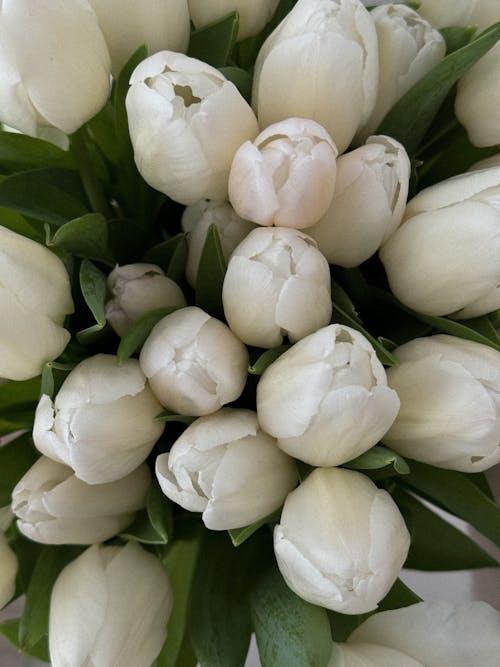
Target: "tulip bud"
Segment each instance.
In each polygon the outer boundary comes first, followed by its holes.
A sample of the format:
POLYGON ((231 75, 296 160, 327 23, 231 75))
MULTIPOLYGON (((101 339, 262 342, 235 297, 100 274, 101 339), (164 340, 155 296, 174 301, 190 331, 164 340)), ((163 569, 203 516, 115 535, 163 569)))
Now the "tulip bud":
POLYGON ((239 26, 237 40, 242 40, 257 35, 271 19, 280 0, 209 0, 188 0, 191 19, 197 30, 213 22, 220 20, 232 12, 237 10, 239 17, 239 26))
POLYGON ((334 649, 327 667, 426 667, 426 666, 407 655, 393 649, 376 645, 372 643, 342 643, 334 644, 334 649))
POLYGON ((69 277, 63 264, 59 258, 43 246, 21 235, 0 227, 0 309, 2 313, 2 323, 0 331, 0 377, 16 380, 23 380, 35 377, 40 374, 45 363, 59 357, 69 341, 70 333, 62 327, 67 314, 74 312, 69 277))
POLYGON ((161 268, 153 264, 141 263, 135 263, 116 267, 109 275, 107 281, 112 297, 106 304, 105 315, 111 326, 119 336, 123 336, 134 322, 149 311, 166 307, 184 307, 186 302, 182 291, 176 283, 165 275, 161 268))
POLYGON ((225 316, 232 331, 246 344, 267 348, 274 347, 281 344, 286 334, 293 343, 329 323, 332 311, 330 274, 327 261, 319 251, 314 240, 297 230, 281 228, 261 228, 251 232, 233 252, 225 276, 222 295, 225 316))
POLYGON ((277 439, 278 446, 290 455, 314 466, 336 466, 355 458, 379 441, 393 423, 399 408, 399 400, 395 391, 388 387, 385 371, 369 341, 360 333, 344 325, 335 324, 323 328, 301 340, 283 354, 266 369, 257 387, 257 412, 261 427, 277 439))
POLYGON ((408 551, 410 538, 402 517, 395 503, 386 491, 378 489, 370 479, 361 473, 338 468, 317 468, 306 479, 285 501, 280 522, 274 530, 274 548, 279 568, 287 584, 297 595, 314 604, 346 614, 359 614, 373 610, 388 591, 398 576, 408 551))
POLYGON ((418 12, 437 29, 452 26, 465 26, 472 23, 472 14, 475 6, 479 0, 419 0, 418 12))
POLYGON ((130 81, 131 85, 126 100, 130 134, 137 168, 147 183, 180 203, 189 204, 204 198, 226 199, 229 172, 234 153, 243 142, 256 136, 259 129, 255 115, 234 84, 229 81, 216 69, 198 60, 170 51, 162 51, 144 60, 134 71, 130 81))
POLYGON ((207 529, 220 530, 242 527, 265 517, 281 506, 285 498, 297 483, 297 471, 293 460, 278 449, 274 439, 259 428, 256 414, 249 410, 224 408, 215 413, 198 419, 186 429, 174 444, 169 453, 161 454, 156 461, 156 474, 164 494, 187 510, 203 513, 202 517, 207 529))
POLYGON ((337 149, 328 133, 317 123, 311 120, 296 118, 290 118, 267 127, 253 142, 247 141, 237 151, 233 160, 229 177, 229 198, 234 208, 239 215, 260 225, 274 225, 283 227, 306 228, 318 221, 329 207, 334 193, 337 149))
POLYGON ((500 613, 485 602, 466 602, 459 604, 442 601, 427 601, 405 607, 377 613, 371 616, 355 629, 348 639, 348 647, 357 647, 360 642, 369 642, 403 652, 427 667, 494 667, 497 663, 500 650, 500 613))
POLYGON ((165 317, 153 328, 141 351, 140 364, 156 397, 167 408, 180 414, 198 416, 209 414, 239 397, 246 382, 248 362, 248 353, 244 345, 234 335, 226 325, 196 307, 187 307, 165 317))
POLYGON ((222 251, 226 262, 237 245, 255 228, 254 224, 240 218, 228 202, 203 200, 186 208, 182 217, 182 228, 187 233, 188 249, 188 256, 186 266, 186 277, 189 284, 195 288, 199 264, 209 227, 215 224, 219 237, 222 251))
POLYGON ((330 263, 346 267, 356 267, 374 254, 385 240, 396 230, 402 219, 407 199, 411 167, 409 158, 403 146, 392 138, 381 135, 369 137, 365 145, 339 157, 337 161, 337 177, 334 197, 328 211, 318 223, 308 228, 307 232, 317 241, 319 248, 330 263))
POLYGON ((145 45, 150 55, 165 49, 181 52, 186 52, 189 43, 190 23, 187 0, 143 0, 139 3, 134 0, 88 0, 96 14, 110 53, 113 75, 118 75, 130 57, 140 46, 145 45))
POLYGON ((42 396, 36 410, 33 437, 37 449, 54 460, 72 467, 78 478, 90 484, 100 484, 118 480, 131 472, 146 459, 164 429, 164 424, 154 419, 163 410, 149 387, 137 360, 130 359, 118 365, 115 355, 98 354, 83 361, 67 376, 54 401, 47 395, 42 396))
POLYGON ((0 532, 0 610, 7 605, 14 595, 15 589, 16 578, 18 567, 18 560, 16 555, 9 545, 3 532, 0 532))
POLYGON ((39 128, 45 126, 53 126, 68 134, 73 133, 98 112, 106 102, 110 87, 110 71, 109 54, 95 15, 86 0, 79 0, 54 2, 50 0, 4 0, 0 5, 0 67, 2 74, 0 81, 0 97, 2 101, 0 112, 0 121, 32 136, 36 136, 39 128), (61 45, 65 46, 62 58, 61 45))
POLYGON ((379 81, 377 101, 370 117, 357 136, 360 141, 373 133, 378 127, 392 106, 417 82, 446 56, 446 44, 442 35, 414 10, 402 4, 388 4, 374 8, 371 13, 377 31, 379 62, 379 81))
POLYGON ((500 191, 500 167, 464 173, 423 190, 409 202, 405 214, 406 221, 382 246, 380 256, 385 268, 391 289, 397 298, 407 306, 419 312, 431 315, 451 315, 459 319, 479 316, 500 308, 500 205, 498 199, 500 191))
POLYGON ((135 512, 145 506, 151 478, 148 466, 144 464, 122 479, 110 483, 89 485, 77 478, 71 468, 42 456, 21 479, 13 490, 12 499, 12 508, 18 519, 17 524, 19 531, 31 540, 47 544, 90 544, 111 538, 132 522, 135 512))
POLYGON ((377 96, 378 60, 377 37, 372 17, 359 0, 300 0, 265 42, 258 56, 255 67, 252 103, 262 128, 290 117, 310 118, 321 124, 332 137, 340 153, 344 152, 359 127, 365 124, 371 114, 377 96))
POLYGON ((159 559, 135 543, 130 542, 124 546, 103 546, 95 544, 63 569, 53 587, 50 606, 49 631, 49 644, 52 667, 79 667, 84 665, 104 667, 150 667, 158 656, 165 640, 167 624, 172 607, 172 591, 167 574, 159 559))
POLYGON ((387 374, 389 384, 399 395, 401 402, 400 411, 394 423, 383 439, 386 444, 405 456, 440 467, 469 472, 480 472, 500 462, 500 413, 498 402, 500 391, 500 353, 492 348, 478 343, 447 335, 436 335, 429 337, 416 339, 397 348, 395 354, 401 362, 399 366, 389 369, 387 374))

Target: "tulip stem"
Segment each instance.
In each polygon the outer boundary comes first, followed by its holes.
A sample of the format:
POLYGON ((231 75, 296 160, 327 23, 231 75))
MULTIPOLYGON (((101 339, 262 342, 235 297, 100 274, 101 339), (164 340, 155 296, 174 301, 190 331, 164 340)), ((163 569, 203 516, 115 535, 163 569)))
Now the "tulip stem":
POLYGON ((104 193, 102 185, 95 173, 87 145, 84 128, 81 128, 70 136, 70 148, 77 161, 83 186, 93 211, 102 214, 107 218, 112 217, 111 209, 104 193))

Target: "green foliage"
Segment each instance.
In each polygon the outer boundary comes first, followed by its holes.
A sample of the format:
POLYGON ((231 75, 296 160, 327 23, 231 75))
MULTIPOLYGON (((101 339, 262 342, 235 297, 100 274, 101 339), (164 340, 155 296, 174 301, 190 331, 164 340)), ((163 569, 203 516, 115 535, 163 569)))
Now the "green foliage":
POLYGON ((177 310, 177 307, 165 307, 148 312, 131 325, 129 329, 122 338, 117 353, 118 362, 122 363, 140 349, 156 324, 168 315, 177 310))
POLYGON ((21 478, 35 462, 39 456, 39 454, 34 447, 30 434, 26 433, 19 436, 7 444, 0 448, 0 508, 10 504, 12 491, 21 478))
POLYGON ((155 480, 152 484, 148 493, 146 509, 138 513, 133 523, 122 533, 122 537, 129 540, 141 542, 147 544, 153 544, 162 545, 167 544, 173 533, 173 519, 172 506, 170 502, 163 493, 158 483, 155 480))
POLYGON ((344 464, 344 467, 355 470, 360 470, 365 471, 372 470, 383 471, 385 476, 391 476, 396 474, 403 475, 408 474, 410 470, 409 466, 401 456, 389 449, 380 445, 376 445, 356 458, 344 464))
POLYGON ((228 16, 218 21, 192 32, 188 50, 188 55, 203 61, 214 67, 219 68, 226 66, 229 62, 230 56, 236 42, 239 24, 239 17, 237 12, 231 12, 228 16))
POLYGON ((95 336, 104 329, 106 325, 105 308, 107 289, 106 277, 93 263, 86 259, 81 262, 79 277, 81 292, 87 305, 95 319, 95 324, 88 328, 79 332, 77 336, 79 341, 83 343, 91 342, 95 340, 95 336))
POLYGON ((44 168, 76 169, 77 165, 72 155, 51 143, 46 141, 21 134, 4 131, 0 131, 0 173, 9 174, 44 168))
POLYGON ((266 369, 288 349, 292 346, 287 344, 286 344, 267 350, 262 353, 249 365, 248 370, 249 374, 259 376, 263 374, 266 369))
POLYGON ((216 225, 210 225, 203 248, 200 259, 196 281, 195 297, 196 305, 201 308, 209 314, 219 319, 224 319, 224 314, 222 302, 222 287, 227 267, 222 250, 220 239, 216 225))

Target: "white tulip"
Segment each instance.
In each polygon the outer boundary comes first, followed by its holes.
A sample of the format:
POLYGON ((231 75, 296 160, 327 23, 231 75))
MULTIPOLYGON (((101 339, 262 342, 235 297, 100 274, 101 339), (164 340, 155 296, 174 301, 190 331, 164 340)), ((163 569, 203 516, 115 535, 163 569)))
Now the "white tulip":
POLYGON ((67 376, 54 401, 47 395, 42 396, 37 407, 33 432, 34 445, 45 455, 72 468, 78 478, 89 484, 101 484, 118 480, 131 472, 146 459, 164 429, 164 424, 154 419, 163 409, 149 387, 137 360, 130 359, 119 365, 114 355, 98 354, 83 361, 67 376))
POLYGON ((246 344, 267 348, 274 347, 281 344, 286 335, 293 343, 329 323, 332 311, 330 273, 327 261, 319 251, 314 240, 297 230, 282 228, 261 228, 252 231, 237 247, 232 254, 224 280, 222 296, 225 316, 232 331, 246 344))
POLYGON ((253 112, 234 84, 230 82, 216 69, 201 61, 170 51, 162 51, 144 60, 133 72, 126 100, 130 134, 134 150, 135 160, 139 171, 148 184, 180 203, 190 204, 204 198, 225 199, 227 195, 227 183, 232 159, 238 147, 246 140, 252 140, 258 133, 257 121, 253 112))
POLYGON ((500 613, 485 602, 467 602, 459 604, 442 601, 429 601, 372 615, 359 626, 350 636, 347 645, 354 648, 358 642, 368 642, 391 648, 407 654, 427 667, 496 667, 500 650, 500 613))
POLYGON ((21 235, 0 227, 0 310, 2 314, 0 329, 0 377, 16 380, 23 380, 35 377, 40 374, 45 363, 58 357, 63 351, 70 339, 70 333, 62 327, 66 316, 74 311, 69 276, 61 260, 45 247, 21 235))
POLYGON ((371 114, 376 100, 378 79, 378 54, 376 30, 370 14, 359 0, 299 0, 291 11, 268 38, 261 49, 255 65, 252 103, 262 128, 289 117, 311 118, 324 126, 333 139, 340 153, 346 149, 359 127, 365 124, 371 114))
POLYGON ((135 543, 130 542, 125 546, 108 546, 94 545, 64 568, 58 577, 52 591, 49 624, 49 644, 52 667, 80 667, 93 665, 101 667, 150 667, 158 655, 166 638, 168 621, 172 607, 172 591, 166 571, 158 558, 135 543))
POLYGON ((139 3, 134 0, 88 0, 96 14, 110 53, 113 75, 118 75, 127 61, 138 48, 144 44, 150 54, 166 49, 185 53, 189 44, 190 22, 187 0, 143 0, 139 3))
POLYGON ((481 0, 419 0, 418 12, 436 28, 438 29, 451 26, 465 26, 472 23, 472 14, 475 6, 481 0))
POLYGON ((111 538, 132 522, 135 512, 145 506, 151 478, 148 466, 144 464, 122 479, 106 484, 90 485, 76 478, 71 468, 42 456, 21 479, 13 490, 12 499, 12 508, 18 520, 17 525, 21 533, 30 539, 47 544, 90 544, 111 538))
POLYGON ((348 643, 344 643, 334 644, 333 652, 327 667, 426 667, 426 666, 407 655, 391 648, 379 646, 373 643, 356 642, 352 644, 348 643))
POLYGON ((106 303, 105 314, 107 320, 118 335, 123 336, 134 322, 151 310, 167 307, 183 307, 187 304, 182 291, 176 283, 165 275, 161 268, 153 264, 143 263, 135 263, 115 267, 108 276, 107 282, 112 298, 106 303))
POLYGON ((399 395, 401 402, 400 411, 393 425, 383 439, 386 444, 405 456, 437 466, 467 472, 481 472, 500 462, 500 352, 482 344, 446 335, 436 335, 429 337, 416 339, 396 349, 395 354, 402 364, 387 371, 388 383, 399 395))
POLYGON ((359 614, 373 610, 389 590, 399 574, 406 557, 410 542, 409 534, 398 508, 388 493, 377 488, 371 480, 361 473, 339 468, 317 468, 306 479, 285 501, 280 522, 274 531, 274 548, 279 568, 286 582, 297 595, 314 604, 346 614, 359 614))
POLYGON ((379 60, 379 82, 377 99, 374 109, 367 122, 357 135, 358 139, 364 139, 375 131, 393 105, 418 81, 446 56, 446 44, 443 36, 415 11, 403 4, 386 4, 373 9, 371 13, 377 31, 379 60))
POLYGON ((385 268, 391 289, 397 298, 412 309, 430 315, 451 315, 458 318, 472 318, 500 308, 500 204, 500 167, 465 173, 424 189, 409 202, 405 215, 406 220, 382 246, 380 256, 385 268))
POLYGON ((3 532, 0 530, 0 609, 6 606, 15 594, 16 577, 18 569, 18 560, 16 555, 9 545, 3 532))
POLYGON ((314 466, 336 466, 353 459, 377 443, 393 423, 399 408, 399 400, 395 391, 388 387, 385 371, 369 341, 360 333, 343 325, 335 324, 321 329, 301 340, 283 354, 266 369, 257 387, 257 411, 260 425, 267 432, 277 438, 278 446, 292 456, 314 466))
POLYGON ((180 414, 196 416, 206 415, 216 411, 225 404, 237 399, 243 390, 247 378, 248 352, 243 344, 226 325, 196 307, 187 307, 165 317, 153 328, 141 351, 140 363, 154 393, 165 407, 180 414))
POLYGON ((186 264, 186 277, 189 284, 195 288, 199 264, 209 227, 214 224, 217 229, 223 253, 226 263, 235 248, 256 226, 252 223, 242 219, 228 202, 203 200, 197 203, 186 207, 182 217, 182 228, 187 233, 188 249, 188 256, 186 264))
POLYGON ((397 228, 403 218, 408 192, 411 167, 409 158, 403 146, 392 138, 381 135, 368 138, 365 145, 339 157, 337 161, 337 176, 334 196, 328 211, 318 223, 308 228, 307 232, 317 241, 319 248, 330 263, 346 267, 357 266, 374 254, 380 246, 397 228))
POLYGON ((337 149, 331 138, 322 126, 312 120, 297 118, 291 118, 270 125, 252 141, 246 141, 237 151, 233 160, 229 177, 229 198, 236 212, 244 218, 261 225, 273 225, 300 229, 308 227, 318 221, 329 207, 334 193, 337 149))
POLYGON ((110 87, 110 69, 109 54, 95 15, 87 0, 4 0, 0 5, 0 97, 2 101, 0 112, 0 121, 32 136, 36 136, 39 128, 45 126, 53 126, 68 134, 72 133, 100 111, 108 98, 110 87))
POLYGON ((258 34, 271 19, 280 0, 209 0, 188 0, 191 18, 196 30, 223 18, 234 11, 238 11, 239 17, 238 41, 258 34))
POLYGON ((297 471, 293 460, 277 448, 275 440, 259 428, 256 414, 250 410, 224 408, 215 413, 198 419, 186 429, 174 444, 169 453, 161 454, 156 461, 156 474, 164 494, 187 510, 203 513, 202 517, 207 529, 220 530, 242 527, 265 517, 281 506, 285 498, 297 483, 297 471))

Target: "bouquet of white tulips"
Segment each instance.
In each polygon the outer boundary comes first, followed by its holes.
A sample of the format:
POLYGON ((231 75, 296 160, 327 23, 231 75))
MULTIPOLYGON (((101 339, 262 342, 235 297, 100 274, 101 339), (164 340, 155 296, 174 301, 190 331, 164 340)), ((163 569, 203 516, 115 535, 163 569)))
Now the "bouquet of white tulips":
POLYGON ((485 602, 424 601, 400 579, 402 568, 439 571, 497 567, 494 555, 447 520, 453 514, 500 546, 500 514, 484 472, 500 463, 500 2, 443 0, 393 4, 338 0, 2 0, 0 14, 0 609, 21 597, 20 618, 0 616, 0 632, 25 654, 65 667, 243 667, 254 634, 261 667, 496 667, 500 653, 500 612, 485 602))

